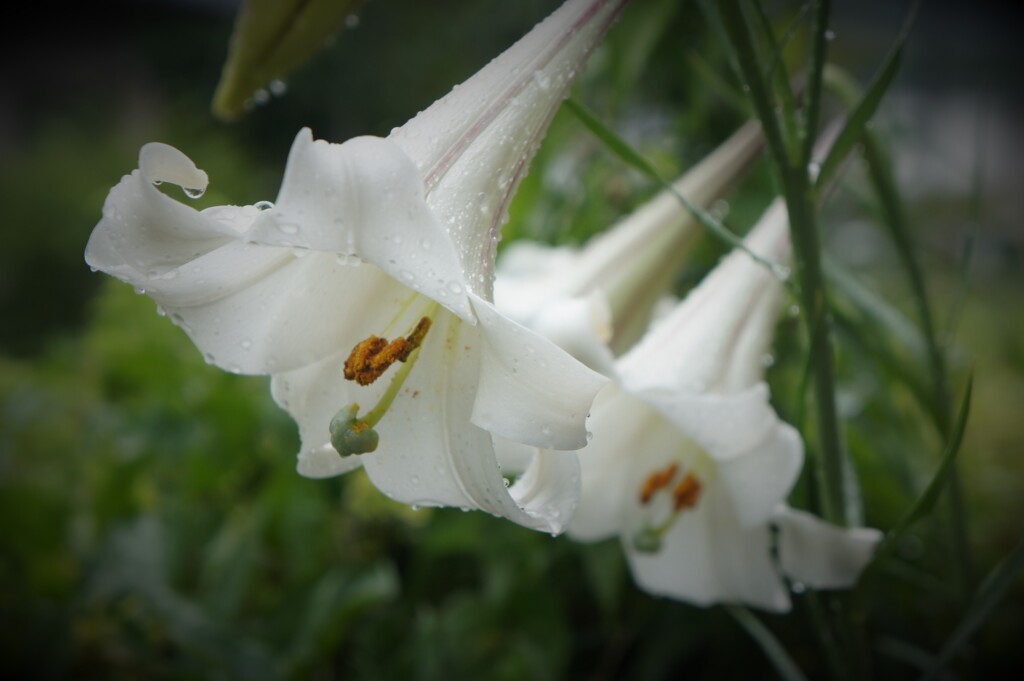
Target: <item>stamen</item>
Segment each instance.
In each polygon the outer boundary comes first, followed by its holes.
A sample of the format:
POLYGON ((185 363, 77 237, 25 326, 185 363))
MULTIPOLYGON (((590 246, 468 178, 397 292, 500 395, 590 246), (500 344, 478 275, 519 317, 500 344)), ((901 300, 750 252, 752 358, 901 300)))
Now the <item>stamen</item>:
MULTIPOLYGON (((660 551, 663 537, 674 524, 682 513, 695 507, 700 500, 702 485, 699 479, 691 472, 687 472, 685 476, 671 489, 672 509, 660 523, 650 518, 632 536, 632 542, 635 549, 643 553, 655 553, 660 551)), ((652 473, 645 481, 641 489, 640 499, 641 505, 648 505, 656 493, 670 486, 678 471, 678 464, 674 463, 664 469, 652 473)))
POLYGON ((684 478, 678 483, 672 491, 674 512, 692 508, 697 504, 702 490, 702 486, 699 480, 694 476, 692 472, 688 472, 684 478))
POLYGON ((642 485, 640 495, 640 501, 642 505, 648 505, 656 492, 669 486, 676 475, 678 471, 678 463, 672 463, 664 469, 655 472, 649 475, 642 485))
POLYGON ((372 335, 357 344, 353 349, 344 364, 344 377, 348 380, 353 380, 363 386, 372 384, 395 362, 406 362, 414 350, 420 346, 431 325, 431 318, 422 317, 408 336, 404 338, 399 337, 389 343, 386 339, 372 335))
POLYGON ((383 417, 395 399, 412 369, 419 354, 419 349, 432 323, 432 317, 438 309, 438 303, 432 303, 426 310, 427 314, 420 319, 408 336, 389 342, 379 337, 371 336, 356 346, 344 364, 345 379, 354 380, 361 385, 371 384, 396 361, 404 363, 397 371, 376 405, 362 417, 358 416, 359 404, 353 403, 340 409, 332 419, 330 424, 331 444, 341 456, 369 453, 376 450, 380 437, 373 428, 383 417))

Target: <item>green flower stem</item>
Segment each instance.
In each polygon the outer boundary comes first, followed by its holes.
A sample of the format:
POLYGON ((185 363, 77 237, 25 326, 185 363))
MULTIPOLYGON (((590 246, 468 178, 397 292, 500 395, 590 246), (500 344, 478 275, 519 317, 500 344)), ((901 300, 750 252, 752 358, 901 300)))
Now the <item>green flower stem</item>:
POLYGON ((807 171, 820 104, 821 78, 826 43, 825 30, 830 5, 822 0, 816 2, 814 46, 807 90, 808 96, 800 154, 795 158, 788 153, 771 94, 764 77, 749 28, 738 0, 724 0, 719 5, 725 29, 736 55, 750 99, 762 124, 769 149, 779 175, 789 215, 795 267, 809 341, 810 363, 813 368, 820 460, 816 468, 822 514, 825 519, 839 525, 848 525, 845 483, 845 464, 841 446, 835 400, 835 383, 831 334, 811 180, 807 171))

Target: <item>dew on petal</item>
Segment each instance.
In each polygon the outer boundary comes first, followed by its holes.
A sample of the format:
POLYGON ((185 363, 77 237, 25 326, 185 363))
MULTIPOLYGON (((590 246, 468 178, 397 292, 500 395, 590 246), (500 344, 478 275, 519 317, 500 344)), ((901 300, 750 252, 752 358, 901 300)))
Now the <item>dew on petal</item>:
POLYGON ((261 211, 266 211, 274 208, 274 202, 264 200, 256 202, 253 206, 256 210, 261 211))

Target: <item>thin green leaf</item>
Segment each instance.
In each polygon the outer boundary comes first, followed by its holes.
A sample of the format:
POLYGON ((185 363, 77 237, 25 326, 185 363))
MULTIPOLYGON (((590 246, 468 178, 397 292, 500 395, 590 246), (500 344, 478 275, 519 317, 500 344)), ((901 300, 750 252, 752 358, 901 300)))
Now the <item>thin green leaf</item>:
POLYGON ((749 114, 748 102, 736 88, 714 70, 708 62, 695 52, 687 54, 687 59, 695 73, 709 89, 726 101, 730 106, 745 115, 749 114))
POLYGON ((226 121, 237 119, 244 112, 254 93, 268 86, 305 62, 324 47, 332 36, 344 26, 345 20, 358 6, 360 0, 245 0, 238 14, 229 47, 228 56, 213 98, 212 109, 215 116, 226 121))
POLYGON ((866 125, 873 116, 899 68, 904 46, 921 0, 916 0, 909 10, 903 26, 883 64, 881 69, 857 105, 853 108, 836 140, 820 168, 816 183, 817 190, 826 186, 831 177, 856 143, 862 138, 866 125))
POLYGON ((868 574, 873 572, 894 550, 907 531, 919 520, 929 514, 934 507, 946 483, 960 449, 969 414, 973 382, 973 373, 968 378, 955 427, 948 441, 939 467, 924 491, 901 521, 897 525, 882 541, 865 571, 865 582, 868 574))
POLYGON ((850 273, 831 258, 823 258, 824 269, 834 289, 846 297, 862 312, 892 334, 911 355, 916 356, 924 353, 926 346, 925 340, 920 332, 901 312, 861 283, 850 273))
MULTIPOLYGON (((936 660, 934 655, 910 643, 892 638, 884 637, 878 639, 875 643, 874 648, 877 652, 890 658, 904 663, 919 670, 927 670, 936 660)), ((951 674, 943 674, 942 679, 952 679, 957 677, 951 674)))
POLYGON ((771 662, 781 678, 787 681, 807 681, 807 677, 802 672, 782 645, 769 629, 756 618, 748 609, 741 606, 730 605, 724 607, 727 611, 747 632, 756 642, 771 662))
POLYGON ((936 659, 922 679, 927 680, 935 677, 942 669, 984 624, 998 605, 1003 599, 1024 567, 1024 540, 1022 540, 1001 563, 994 568, 977 590, 960 622, 936 659))
POLYGON ((740 238, 680 193, 671 183, 662 178, 646 158, 604 124, 588 109, 571 97, 565 103, 568 109, 612 152, 624 162, 673 195, 686 210, 702 225, 729 246, 742 250, 754 260, 767 268, 788 287, 792 285, 784 275, 788 269, 751 251, 740 238))

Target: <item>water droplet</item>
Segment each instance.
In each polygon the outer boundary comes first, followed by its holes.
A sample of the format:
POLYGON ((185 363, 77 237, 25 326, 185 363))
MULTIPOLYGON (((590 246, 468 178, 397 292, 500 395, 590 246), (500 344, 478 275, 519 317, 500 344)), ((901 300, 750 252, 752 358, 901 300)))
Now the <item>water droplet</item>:
POLYGON ((761 363, 766 368, 773 366, 775 362, 774 356, 770 353, 766 353, 762 358, 761 363))
POLYGON ((252 96, 252 100, 255 105, 263 105, 267 103, 270 99, 270 95, 266 90, 261 88, 255 91, 252 96))
POLYGON ((215 359, 214 355, 210 353, 205 353, 204 356, 204 360, 209 364, 214 364, 216 360, 215 359))
POLYGON ((543 435, 548 436, 551 434, 551 428, 549 424, 542 424, 540 430, 540 431, 543 435))
POLYGON ((788 312, 789 316, 794 318, 799 316, 800 312, 800 306, 794 304, 789 307, 788 312))
POLYGON ((197 199, 203 196, 206 190, 202 188, 194 188, 182 187, 183 191, 186 196, 191 199, 197 199))
POLYGON ((401 270, 400 275, 405 281, 411 282, 415 279, 415 275, 411 271, 407 270, 401 270))
POLYGON ((251 349, 253 343, 251 339, 247 338, 241 340, 239 344, 242 349, 247 350, 251 349))
POLYGON ((403 236, 399 234, 394 234, 396 235, 392 235, 392 241, 395 245, 399 245, 404 242, 403 241, 403 236))
POLYGON ((795 581, 790 584, 792 592, 798 594, 804 593, 807 590, 804 584, 800 582, 795 581))
POLYGON ((227 369, 229 373, 236 374, 241 374, 242 371, 240 366, 235 364, 231 364, 227 369))
POLYGON ((550 77, 541 70, 536 70, 533 75, 533 80, 541 90, 548 90, 551 85, 550 77))
POLYGON ((360 23, 360 20, 357 14, 350 14, 345 17, 345 27, 348 29, 354 29, 358 27, 360 23))
POLYGON ((307 247, 296 246, 292 248, 292 253, 295 258, 302 258, 308 255, 310 251, 307 247))
POLYGON ((463 288, 461 284, 455 281, 450 281, 447 285, 448 290, 457 295, 461 294, 463 292, 463 288))
POLYGON ((287 89, 287 84, 282 80, 276 79, 271 81, 268 87, 269 91, 272 95, 280 97, 286 93, 287 89))
POLYGON ((593 437, 593 432, 589 431, 585 431, 585 435, 587 442, 588 442, 592 441, 593 437))
POLYGON ((260 211, 266 211, 275 207, 272 201, 259 201, 254 204, 254 208, 260 211))
POLYGON ((152 184, 155 186, 159 186, 163 184, 163 181, 161 180, 152 180, 152 184))
POLYGON ((779 280, 784 282, 788 280, 791 275, 791 271, 789 267, 775 262, 771 267, 772 272, 779 280))
POLYGON ((427 251, 431 250, 432 246, 432 242, 428 239, 425 238, 420 240, 420 246, 423 250, 427 251))
POLYGON ((135 287, 134 290, 135 293, 141 295, 146 293, 145 289, 141 287, 135 287))
POLYGON ((291 235, 295 235, 299 232, 299 228, 296 224, 290 223, 278 223, 277 228, 283 233, 291 235))
POLYGON ((828 29, 825 33, 825 38, 827 41, 831 41, 835 39, 836 35, 834 30, 830 29, 828 29))

